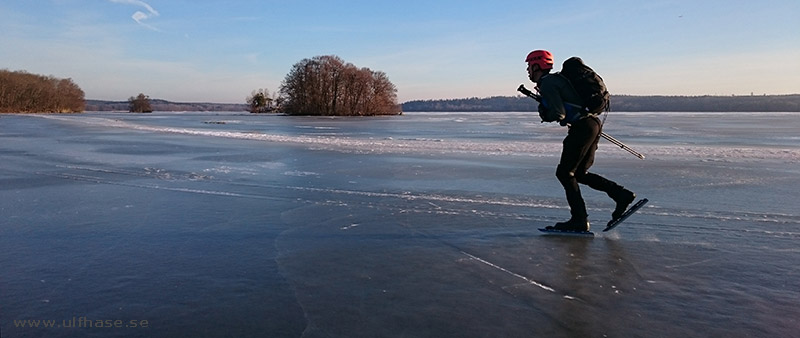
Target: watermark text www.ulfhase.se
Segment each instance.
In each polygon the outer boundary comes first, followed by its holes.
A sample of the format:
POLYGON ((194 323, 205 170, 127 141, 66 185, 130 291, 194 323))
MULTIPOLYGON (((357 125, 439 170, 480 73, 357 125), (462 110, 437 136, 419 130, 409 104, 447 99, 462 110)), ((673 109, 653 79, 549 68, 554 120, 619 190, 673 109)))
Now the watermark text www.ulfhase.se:
POLYGON ((139 320, 133 319, 129 320, 115 319, 91 319, 87 317, 73 317, 70 319, 57 320, 37 319, 17 319, 13 320, 15 327, 20 328, 97 328, 101 329, 110 328, 150 328, 150 323, 146 320, 139 320))

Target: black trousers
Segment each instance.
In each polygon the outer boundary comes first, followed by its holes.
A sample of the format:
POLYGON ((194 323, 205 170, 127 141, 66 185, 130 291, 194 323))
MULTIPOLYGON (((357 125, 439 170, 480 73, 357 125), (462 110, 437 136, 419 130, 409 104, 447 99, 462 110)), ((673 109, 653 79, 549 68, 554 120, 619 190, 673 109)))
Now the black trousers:
POLYGON ((602 127, 600 120, 596 117, 588 117, 575 122, 570 128, 566 137, 563 141, 563 147, 559 164, 556 170, 556 175, 565 190, 567 200, 571 210, 571 215, 573 219, 584 220, 588 216, 578 183, 586 185, 593 189, 607 193, 612 199, 622 192, 624 188, 616 183, 596 174, 588 172, 593 163, 602 127))

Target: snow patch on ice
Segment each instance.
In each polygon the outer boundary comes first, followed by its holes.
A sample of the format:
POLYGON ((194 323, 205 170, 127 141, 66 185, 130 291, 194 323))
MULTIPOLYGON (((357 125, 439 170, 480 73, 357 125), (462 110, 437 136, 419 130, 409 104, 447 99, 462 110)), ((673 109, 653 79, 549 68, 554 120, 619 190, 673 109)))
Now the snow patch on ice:
POLYGON ((283 174, 287 176, 304 177, 309 176, 313 176, 317 177, 322 175, 321 174, 313 172, 303 171, 294 170, 292 171, 287 171, 283 173, 283 174))
POLYGON ((343 230, 349 230, 353 228, 357 227, 361 224, 355 223, 353 223, 347 226, 344 226, 339 229, 343 230))

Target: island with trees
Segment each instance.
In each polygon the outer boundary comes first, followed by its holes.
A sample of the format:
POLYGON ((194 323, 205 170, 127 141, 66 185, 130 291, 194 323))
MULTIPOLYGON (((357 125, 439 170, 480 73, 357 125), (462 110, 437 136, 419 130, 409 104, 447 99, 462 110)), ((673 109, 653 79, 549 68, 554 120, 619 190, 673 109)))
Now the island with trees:
POLYGON ((246 99, 248 110, 252 113, 267 113, 280 111, 283 98, 277 95, 274 99, 267 89, 263 88, 252 92, 250 96, 246 99))
POLYGON ((130 97, 128 101, 129 105, 129 112, 138 113, 152 113, 153 109, 151 106, 149 97, 142 93, 135 97, 130 97))
POLYGON ((325 55, 302 60, 294 65, 283 81, 280 88, 281 96, 283 100, 280 111, 288 115, 351 116, 386 115, 397 115, 402 113, 401 107, 397 102, 396 95, 397 89, 385 73, 367 68, 359 68, 333 55, 325 55))
POLYGON ((70 79, 62 79, 51 76, 36 75, 23 71, 11 71, 4 69, 0 69, 0 113, 78 113, 83 111, 85 107, 84 93, 82 89, 70 79))

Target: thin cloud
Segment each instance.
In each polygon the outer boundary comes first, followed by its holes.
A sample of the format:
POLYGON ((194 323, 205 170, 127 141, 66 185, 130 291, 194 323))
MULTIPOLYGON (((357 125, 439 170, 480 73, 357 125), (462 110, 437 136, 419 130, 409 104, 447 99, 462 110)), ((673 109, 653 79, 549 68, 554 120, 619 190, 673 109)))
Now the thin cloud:
POLYGON ((132 19, 142 26, 155 31, 159 31, 158 29, 142 21, 149 19, 153 17, 159 16, 159 13, 151 6, 147 3, 143 1, 137 0, 108 0, 114 3, 126 4, 139 6, 145 8, 147 13, 141 11, 137 11, 132 15, 132 19))

